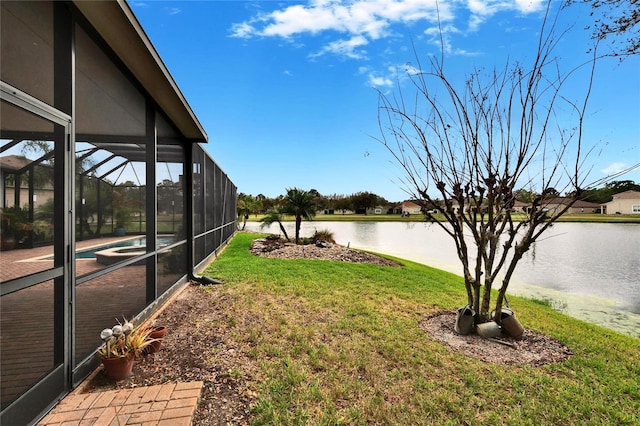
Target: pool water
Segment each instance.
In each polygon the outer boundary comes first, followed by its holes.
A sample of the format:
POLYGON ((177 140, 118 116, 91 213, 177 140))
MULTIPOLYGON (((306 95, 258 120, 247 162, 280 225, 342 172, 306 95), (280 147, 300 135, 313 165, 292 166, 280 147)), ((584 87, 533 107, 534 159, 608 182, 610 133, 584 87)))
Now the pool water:
MULTIPOLYGON (((146 237, 138 237, 140 238, 129 239, 94 247, 76 252, 76 259, 95 259, 96 257, 95 252, 103 250, 118 247, 125 247, 137 245, 146 246, 146 237)), ((157 238, 157 244, 160 246, 170 244, 174 242, 173 237, 169 236, 157 238)), ((44 260, 49 260, 54 259, 52 255, 44 260)))
POLYGON ((118 247, 124 247, 136 245, 146 245, 146 237, 142 237, 133 239, 121 241, 96 247, 89 249, 76 252, 76 259, 95 259, 95 252, 111 248, 118 247))

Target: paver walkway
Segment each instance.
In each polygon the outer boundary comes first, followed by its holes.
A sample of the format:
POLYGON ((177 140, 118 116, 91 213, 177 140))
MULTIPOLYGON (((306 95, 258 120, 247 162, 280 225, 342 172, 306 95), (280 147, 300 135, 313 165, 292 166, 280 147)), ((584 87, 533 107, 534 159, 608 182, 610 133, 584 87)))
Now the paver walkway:
POLYGON ((73 392, 66 397, 41 421, 36 425, 41 426, 68 425, 87 426, 117 426, 126 425, 153 426, 191 426, 192 418, 199 400, 203 383, 198 381, 133 388, 89 393, 73 392))

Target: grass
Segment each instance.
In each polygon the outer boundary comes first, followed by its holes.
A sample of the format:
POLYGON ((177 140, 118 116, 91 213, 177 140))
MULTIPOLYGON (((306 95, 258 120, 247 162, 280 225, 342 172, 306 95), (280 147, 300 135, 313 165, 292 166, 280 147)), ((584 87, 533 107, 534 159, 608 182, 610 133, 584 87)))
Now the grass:
POLYGON ((205 274, 224 280, 225 286, 216 288, 229 316, 225 324, 239 348, 257 367, 244 377, 259 397, 253 409, 253 424, 288 425, 410 425, 511 424, 516 425, 565 424, 640 425, 640 362, 640 340, 571 318, 554 311, 544 302, 511 297, 510 302, 525 327, 553 336, 568 346, 575 354, 565 362, 538 367, 493 365, 452 352, 444 345, 429 338, 417 325, 423 317, 443 309, 452 310, 466 301, 461 277, 405 260, 402 268, 303 259, 295 260, 270 259, 253 256, 247 250, 256 234, 238 233, 218 259, 209 266, 205 274))
MULTIPOLYGON (((365 215, 361 214, 319 214, 314 217, 313 221, 364 221, 387 222, 421 222, 426 220, 422 214, 412 214, 407 217, 403 217, 397 214, 382 214, 378 215, 374 214, 365 215)), ((557 220, 560 222, 582 222, 605 223, 640 223, 640 215, 616 215, 594 214, 565 214, 557 220)), ((265 215, 250 215, 248 221, 257 222, 265 215)), ((513 214, 514 220, 522 220, 526 217, 522 214, 513 214)), ((282 221, 295 221, 294 217, 285 215, 282 221)), ((444 221, 444 216, 440 214, 433 215, 436 220, 444 221)))

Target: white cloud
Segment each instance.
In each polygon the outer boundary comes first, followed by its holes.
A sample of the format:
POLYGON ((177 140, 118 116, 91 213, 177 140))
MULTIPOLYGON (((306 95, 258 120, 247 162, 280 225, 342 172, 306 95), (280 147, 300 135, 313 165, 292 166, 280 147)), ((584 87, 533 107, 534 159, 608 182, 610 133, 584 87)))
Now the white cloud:
POLYGON ((467 0, 467 9, 473 14, 487 17, 496 14, 496 12, 514 10, 523 13, 531 13, 542 9, 547 0, 467 0))
POLYGON ((267 36, 278 36, 286 38, 290 37, 295 34, 308 33, 314 34, 326 30, 345 30, 343 22, 337 18, 334 11, 336 9, 329 7, 306 7, 302 5, 294 5, 283 10, 275 11, 270 14, 263 16, 260 20, 267 23, 262 30, 258 32, 258 35, 267 36))
POLYGON ((312 57, 317 57, 326 53, 330 53, 355 59, 362 59, 366 58, 366 51, 359 49, 359 48, 368 44, 368 40, 362 36, 356 36, 346 40, 339 40, 331 42, 324 47, 321 51, 310 55, 312 57))
MULTIPOLYGON (((425 20, 432 22, 437 22, 437 0, 355 0, 351 1, 329 0, 316 0, 307 5, 294 5, 268 13, 260 14, 245 22, 232 25, 231 36, 245 38, 253 36, 264 37, 278 37, 289 38, 301 35, 314 35, 321 32, 330 31, 349 34, 352 38, 358 36, 365 37, 369 40, 375 40, 388 36, 390 26, 394 24, 414 22, 425 20)), ((450 15, 448 4, 439 5, 441 19, 449 19, 450 15)))
POLYGON ((410 63, 408 63, 404 65, 404 70, 406 74, 411 76, 416 75, 418 75, 423 72, 421 69, 417 68, 412 64, 410 63))
POLYGON ((445 25, 440 27, 434 26, 430 27, 425 30, 424 34, 428 36, 428 42, 433 45, 441 49, 446 53, 452 53, 454 49, 453 48, 451 40, 451 35, 460 33, 461 31, 457 29, 454 25, 445 25))
POLYGON ((474 32, 478 31, 479 27, 485 22, 485 18, 481 15, 472 15, 469 17, 468 24, 468 28, 470 32, 474 32))
POLYGON ((392 87, 394 83, 393 80, 387 77, 383 76, 378 76, 371 72, 368 76, 368 82, 370 86, 377 88, 385 88, 392 87))
POLYGON ((601 171, 603 174, 608 175, 614 174, 626 169, 628 166, 626 163, 622 162, 615 162, 602 169, 601 171))
POLYGON ((543 9, 545 4, 545 0, 515 0, 516 5, 519 11, 526 13, 530 13, 538 11, 543 9))
POLYGON ((256 30, 253 26, 246 22, 237 24, 233 24, 231 29, 234 37, 241 38, 251 38, 256 31, 256 30))
POLYGON ((177 8, 174 7, 169 10, 169 14, 172 15, 178 14, 181 13, 181 9, 177 8))
POLYGON ((371 75, 370 74, 369 82, 371 86, 376 87, 391 87, 394 83, 389 79, 382 77, 378 77, 371 75))
POLYGON ((463 31, 458 28, 466 27, 465 32, 474 32, 493 15, 501 11, 516 11, 522 13, 529 13, 539 10, 545 0, 313 0, 306 4, 295 4, 270 12, 260 12, 245 22, 234 24, 231 29, 231 37, 245 38, 260 37, 278 37, 291 40, 301 36, 313 36, 326 33, 340 33, 338 40, 328 41, 322 49, 310 57, 315 57, 328 53, 355 59, 367 59, 366 53, 358 49, 373 41, 394 35, 392 29, 393 25, 403 25, 419 23, 428 29, 424 32, 431 37, 431 42, 442 46, 439 35, 434 37, 433 30, 443 30, 444 51, 459 54, 471 54, 452 45, 452 35, 463 31), (467 22, 458 22, 463 18, 467 22))
POLYGON ((428 36, 428 42, 432 45, 445 52, 445 53, 460 56, 476 56, 480 53, 472 52, 466 50, 454 47, 452 40, 452 35, 463 33, 458 28, 453 25, 446 25, 439 28, 437 27, 431 27, 426 29, 424 33, 428 36))
POLYGON ((403 81, 410 72, 410 69, 415 70, 411 64, 403 66, 388 65, 385 71, 380 72, 376 71, 372 71, 368 68, 362 67, 358 70, 362 74, 367 74, 368 81, 368 85, 380 89, 393 87, 399 79, 403 81))
POLYGON ((481 25, 498 12, 507 11, 515 11, 522 14, 533 13, 541 10, 546 0, 467 0, 467 8, 470 13, 468 20, 468 26, 467 31, 474 32, 478 30, 481 25))

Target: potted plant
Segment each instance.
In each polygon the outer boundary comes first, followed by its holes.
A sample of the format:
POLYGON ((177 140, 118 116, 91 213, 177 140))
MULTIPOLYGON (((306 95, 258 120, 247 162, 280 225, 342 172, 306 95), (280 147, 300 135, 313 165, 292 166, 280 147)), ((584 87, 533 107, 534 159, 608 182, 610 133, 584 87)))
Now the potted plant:
POLYGON ((145 348, 144 354, 151 354, 155 353, 159 351, 167 330, 165 326, 153 326, 149 328, 149 337, 153 339, 152 343, 145 348))
POLYGON ((129 218, 129 208, 125 206, 120 206, 115 209, 114 216, 115 226, 114 231, 114 235, 118 236, 122 236, 126 234, 125 224, 129 218))
POLYGON ((142 353, 142 351, 156 340, 150 337, 151 329, 146 327, 141 326, 135 327, 132 322, 125 319, 123 324, 118 324, 111 328, 104 329, 99 336, 103 342, 98 351, 107 376, 114 380, 121 380, 130 376, 136 356, 142 353))
POLYGON ((18 206, 3 208, 0 214, 0 251, 4 251, 13 249, 28 240, 29 234, 32 230, 32 225, 28 218, 28 211, 22 209, 18 206))
POLYGON ((15 233, 11 225, 11 218, 8 214, 3 211, 0 215, 0 251, 6 251, 14 249, 16 245, 15 233))
POLYGON ((125 225, 129 220, 133 211, 133 204, 128 198, 122 187, 116 187, 112 195, 113 221, 115 226, 114 231, 114 235, 118 236, 122 236, 126 234, 126 230, 125 225))

